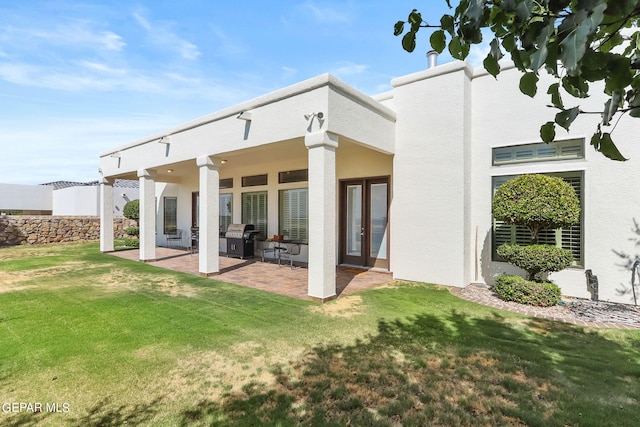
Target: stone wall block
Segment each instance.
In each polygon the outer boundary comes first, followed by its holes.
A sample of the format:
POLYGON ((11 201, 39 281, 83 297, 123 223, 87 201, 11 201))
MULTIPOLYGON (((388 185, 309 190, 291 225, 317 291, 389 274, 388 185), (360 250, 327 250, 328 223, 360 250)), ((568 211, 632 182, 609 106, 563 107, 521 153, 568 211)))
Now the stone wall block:
MULTIPOLYGON (((63 217, 41 216, 0 216, 0 246, 9 246, 23 244, 42 244, 60 242, 66 242, 90 240, 98 240, 100 235, 100 217, 63 217)), ((127 237, 125 230, 129 227, 137 226, 136 221, 117 216, 114 220, 114 238, 121 238, 127 237)))

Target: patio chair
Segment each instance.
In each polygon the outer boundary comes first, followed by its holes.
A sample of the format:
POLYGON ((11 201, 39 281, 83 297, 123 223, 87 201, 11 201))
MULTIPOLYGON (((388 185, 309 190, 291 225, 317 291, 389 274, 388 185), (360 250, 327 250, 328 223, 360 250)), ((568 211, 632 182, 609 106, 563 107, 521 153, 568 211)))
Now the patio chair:
POLYGON ((281 260, 289 260, 290 266, 293 270, 293 257, 294 257, 300 254, 301 246, 299 243, 286 244, 286 250, 281 250, 278 257, 278 263, 281 267, 281 260))
POLYGON ((198 251, 199 243, 199 227, 192 227, 190 231, 191 231, 190 244, 189 246, 190 254, 192 254, 198 251))
POLYGON ((177 229, 170 233, 165 234, 166 239, 167 243, 167 247, 171 248, 172 247, 172 242, 177 242, 178 246, 176 247, 182 247, 182 241, 183 231, 178 229, 177 229))
POLYGON ((275 259, 275 253, 276 251, 274 242, 273 242, 265 240, 261 241, 257 241, 257 248, 260 253, 261 257, 261 262, 265 262, 265 254, 268 253, 273 253, 275 259))

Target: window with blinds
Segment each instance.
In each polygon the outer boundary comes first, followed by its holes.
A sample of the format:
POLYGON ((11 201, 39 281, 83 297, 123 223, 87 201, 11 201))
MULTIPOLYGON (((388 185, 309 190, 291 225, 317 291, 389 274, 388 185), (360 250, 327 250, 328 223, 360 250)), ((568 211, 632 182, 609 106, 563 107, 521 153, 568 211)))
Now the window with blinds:
POLYGON ((163 210, 163 230, 164 234, 174 234, 177 229, 177 197, 164 197, 163 210))
POLYGON ((280 183, 290 183, 308 181, 308 169, 303 169, 301 170, 295 170, 291 171, 279 172, 278 179, 280 183))
POLYGON ((242 223, 247 224, 253 224, 259 232, 257 239, 264 239, 268 236, 267 231, 267 222, 268 218, 267 213, 267 191, 262 192, 251 192, 242 194, 242 223))
MULTIPOLYGON (((540 230, 537 243, 553 245, 570 250, 573 254, 575 266, 583 266, 582 251, 582 218, 579 223, 567 228, 561 228, 553 230, 540 230)), ((501 245, 505 243, 513 243, 521 245, 529 245, 531 239, 529 231, 525 227, 512 225, 493 219, 493 261, 501 261, 496 253, 496 249, 501 245)), ((574 189, 580 201, 582 202, 582 172, 567 172, 569 173, 547 174, 551 176, 559 176, 569 183, 574 189)), ((493 177, 493 194, 501 184, 516 176, 500 176, 498 177, 493 177)))
POLYGON ((308 188, 298 189, 280 190, 279 195, 279 234, 285 235, 285 239, 299 241, 303 243, 308 243, 308 188))
POLYGON ((493 166, 499 165, 528 162, 534 162, 554 160, 562 160, 578 158, 584 158, 584 139, 573 140, 560 141, 549 143, 540 143, 503 147, 498 147, 493 149, 493 166))
POLYGON ((219 230, 222 236, 227 230, 229 225, 233 223, 232 194, 219 194, 219 230))

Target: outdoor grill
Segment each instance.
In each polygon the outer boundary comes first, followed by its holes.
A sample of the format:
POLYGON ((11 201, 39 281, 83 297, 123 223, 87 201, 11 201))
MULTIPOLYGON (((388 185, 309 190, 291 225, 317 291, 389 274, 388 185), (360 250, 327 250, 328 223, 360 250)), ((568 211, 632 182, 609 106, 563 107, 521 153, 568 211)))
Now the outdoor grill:
POLYGON ((225 234, 225 237, 227 241, 227 256, 238 257, 242 259, 246 257, 252 257, 254 254, 254 237, 259 232, 255 230, 255 226, 251 224, 230 224, 225 234))

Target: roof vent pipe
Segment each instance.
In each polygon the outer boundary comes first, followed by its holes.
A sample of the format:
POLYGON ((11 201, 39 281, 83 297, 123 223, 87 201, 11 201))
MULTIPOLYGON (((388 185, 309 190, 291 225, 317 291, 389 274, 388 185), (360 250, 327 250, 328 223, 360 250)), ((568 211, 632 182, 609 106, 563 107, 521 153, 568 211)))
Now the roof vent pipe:
POLYGON ((434 50, 429 50, 426 55, 428 60, 428 68, 430 69, 436 67, 437 65, 438 52, 434 50))

